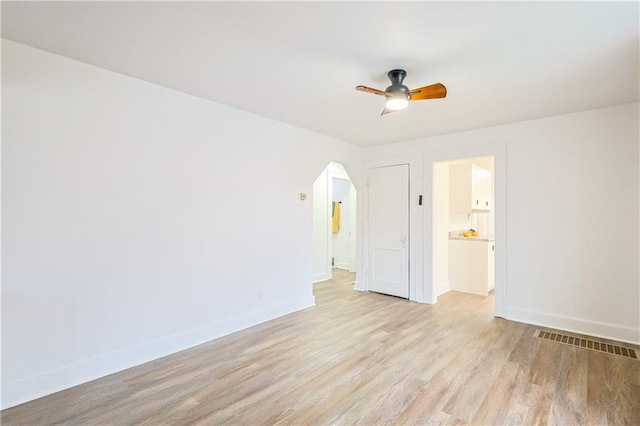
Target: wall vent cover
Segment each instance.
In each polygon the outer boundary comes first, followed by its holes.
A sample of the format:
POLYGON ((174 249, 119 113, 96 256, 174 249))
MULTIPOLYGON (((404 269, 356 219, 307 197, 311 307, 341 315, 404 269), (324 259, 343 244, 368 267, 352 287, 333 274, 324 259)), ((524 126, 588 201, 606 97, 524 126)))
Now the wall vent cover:
POLYGON ((618 356, 638 360, 638 356, 635 349, 627 347, 600 342, 593 340, 570 336, 564 334, 545 331, 540 330, 536 330, 534 336, 538 338, 572 346, 618 356))

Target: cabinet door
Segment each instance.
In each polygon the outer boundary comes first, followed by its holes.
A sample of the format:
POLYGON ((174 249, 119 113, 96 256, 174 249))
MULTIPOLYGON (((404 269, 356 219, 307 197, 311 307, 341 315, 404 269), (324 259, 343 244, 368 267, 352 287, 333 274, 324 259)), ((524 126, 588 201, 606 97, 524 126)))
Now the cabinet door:
POLYGON ((493 207, 493 178, 492 171, 486 170, 485 186, 484 193, 485 208, 490 211, 493 207))
POLYGON ((483 212, 491 210, 492 188, 492 181, 491 172, 474 164, 468 163, 461 164, 450 164, 450 213, 462 213, 483 212))
POLYGON ((480 168, 474 165, 471 165, 471 199, 472 209, 476 210, 480 208, 481 179, 481 172, 480 168))
POLYGON ((488 211, 491 209, 490 204, 492 184, 490 171, 475 165, 472 165, 472 209, 478 211, 488 211))
POLYGON ((488 296, 488 272, 487 245, 493 244, 481 241, 459 240, 449 240, 449 276, 450 290, 455 291, 475 294, 484 296, 488 296))
POLYGON ((489 205, 490 205, 489 201, 490 197, 490 186, 491 182, 490 177, 490 171, 482 169, 482 174, 481 182, 480 203, 480 208, 486 210, 490 209, 489 205))

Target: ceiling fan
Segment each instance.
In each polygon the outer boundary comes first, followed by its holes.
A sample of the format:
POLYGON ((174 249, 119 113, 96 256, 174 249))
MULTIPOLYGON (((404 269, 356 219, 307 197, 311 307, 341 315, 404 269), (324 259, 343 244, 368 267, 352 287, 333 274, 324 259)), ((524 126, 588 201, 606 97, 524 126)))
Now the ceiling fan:
POLYGON ((406 71, 401 69, 390 70, 387 75, 392 84, 384 91, 361 85, 355 86, 357 90, 387 97, 384 109, 381 114, 382 115, 404 109, 408 106, 409 101, 415 101, 442 98, 446 97, 447 91, 446 87, 440 83, 430 85, 410 90, 407 86, 403 85, 403 81, 406 76, 406 71))

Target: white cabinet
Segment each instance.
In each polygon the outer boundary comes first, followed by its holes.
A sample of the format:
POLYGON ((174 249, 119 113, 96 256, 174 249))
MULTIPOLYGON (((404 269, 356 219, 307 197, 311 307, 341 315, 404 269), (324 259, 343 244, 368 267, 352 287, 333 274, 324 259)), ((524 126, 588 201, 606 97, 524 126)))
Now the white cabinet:
POLYGON ((495 286, 495 245, 493 241, 489 242, 473 240, 449 240, 449 283, 451 291, 456 291, 476 294, 486 296, 495 286))
POLYGON ((487 212, 492 209, 492 198, 493 187, 491 171, 488 170, 471 163, 450 164, 450 213, 460 213, 487 212))

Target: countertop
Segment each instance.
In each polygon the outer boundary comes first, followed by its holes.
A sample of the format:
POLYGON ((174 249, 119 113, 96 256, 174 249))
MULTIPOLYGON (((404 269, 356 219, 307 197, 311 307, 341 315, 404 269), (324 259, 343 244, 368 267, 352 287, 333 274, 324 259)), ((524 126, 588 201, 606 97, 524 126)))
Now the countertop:
POLYGON ((449 232, 449 239, 452 240, 467 240, 471 241, 492 242, 496 240, 492 237, 483 236, 467 237, 462 236, 461 233, 464 231, 457 231, 453 232, 449 232))

